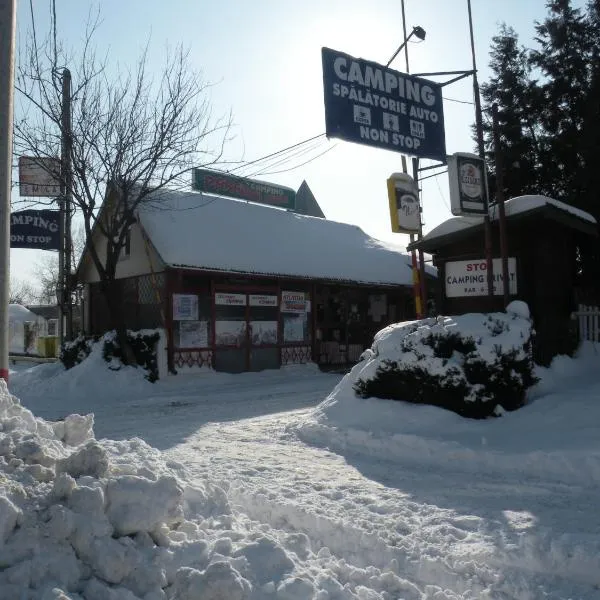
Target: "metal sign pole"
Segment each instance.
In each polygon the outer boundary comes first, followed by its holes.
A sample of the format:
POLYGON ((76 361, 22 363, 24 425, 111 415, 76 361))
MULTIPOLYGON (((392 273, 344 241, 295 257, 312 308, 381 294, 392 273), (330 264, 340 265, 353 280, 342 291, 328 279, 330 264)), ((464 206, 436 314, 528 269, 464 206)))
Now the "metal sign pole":
POLYGON ((495 102, 492 106, 494 151, 496 170, 496 196, 499 212, 499 221, 500 247, 502 266, 503 290, 504 306, 506 307, 509 303, 509 282, 508 255, 508 246, 506 228, 505 203, 505 198, 503 186, 503 170, 502 153, 500 145, 500 138, 498 122, 498 107, 495 102))
POLYGON ((9 322, 8 315, 10 275, 10 217, 12 174, 12 138, 13 116, 15 45, 16 29, 16 0, 3 0, 0 4, 0 245, 2 249, 0 261, 0 377, 8 382, 9 354, 8 333, 9 322))
MULTIPOLYGON (((485 151, 483 133, 482 112, 479 86, 478 84, 474 40, 471 4, 470 0, 467 1, 471 49, 473 70, 473 86, 475 107, 476 127, 478 150, 480 158, 485 161, 485 151)), ((487 269, 488 298, 493 299, 493 266, 492 231, 488 208, 484 217, 485 254, 487 269)))

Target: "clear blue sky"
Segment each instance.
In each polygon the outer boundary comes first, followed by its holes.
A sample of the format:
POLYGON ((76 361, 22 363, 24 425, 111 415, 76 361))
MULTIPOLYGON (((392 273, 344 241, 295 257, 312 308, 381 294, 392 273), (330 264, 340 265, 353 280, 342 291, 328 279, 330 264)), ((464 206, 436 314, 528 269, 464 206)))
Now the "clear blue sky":
MULTIPOLYGON (((190 49, 192 62, 208 81, 218 84, 211 88, 212 111, 217 115, 234 112, 235 138, 228 147, 229 159, 250 161, 325 131, 320 47, 328 47, 385 64, 403 39, 400 0, 259 0, 223 0, 219 2, 203 0, 56 0, 59 35, 71 49, 80 48, 89 9, 100 6, 102 23, 97 39, 99 50, 108 51, 109 62, 126 67, 133 64, 150 38, 149 70, 159 70, 167 44, 181 43, 190 49)), ((356 224, 377 238, 407 244, 407 237, 390 231, 385 181, 392 172, 401 170, 400 154, 332 139, 324 142, 311 155, 317 154, 336 144, 332 150, 307 165, 284 173, 256 177, 297 188, 305 178, 328 218, 356 224)), ((471 68, 466 0, 405 0, 407 30, 418 24, 428 32, 425 42, 408 44, 411 72, 466 70, 471 68)), ((515 28, 526 45, 532 42, 535 19, 542 20, 546 13, 544 0, 472 0, 477 60, 481 81, 487 80, 490 41, 503 21, 515 28)), ((474 150, 469 128, 474 119, 473 105, 444 101, 447 153, 474 150)), ((446 175, 422 182, 425 232, 450 217, 446 175)), ((30 276, 32 263, 40 257, 35 251, 15 250, 11 251, 12 275, 22 279, 30 276)), ((32 0, 38 38, 49 32, 49 1, 32 0)), ((30 0, 18 0, 18 34, 22 40, 31 27, 30 0)), ((445 88, 445 97, 472 102, 472 83, 467 80, 445 88)), ((310 153, 278 168, 288 169, 311 157, 310 153)), ((403 54, 393 64, 399 71, 404 69, 403 54)))

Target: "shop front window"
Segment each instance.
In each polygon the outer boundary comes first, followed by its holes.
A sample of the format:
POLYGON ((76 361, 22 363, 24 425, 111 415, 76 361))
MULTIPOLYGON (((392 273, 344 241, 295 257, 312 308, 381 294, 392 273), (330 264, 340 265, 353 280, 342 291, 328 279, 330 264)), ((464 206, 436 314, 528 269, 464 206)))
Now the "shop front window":
POLYGON ((310 343, 311 339, 310 315, 311 311, 311 304, 308 293, 296 291, 282 291, 281 314, 283 337, 283 344, 291 344, 310 343))
POLYGON ((174 346, 179 349, 183 348, 190 349, 208 348, 211 344, 211 306, 210 297, 196 294, 173 294, 172 300, 173 310, 173 336, 174 346))

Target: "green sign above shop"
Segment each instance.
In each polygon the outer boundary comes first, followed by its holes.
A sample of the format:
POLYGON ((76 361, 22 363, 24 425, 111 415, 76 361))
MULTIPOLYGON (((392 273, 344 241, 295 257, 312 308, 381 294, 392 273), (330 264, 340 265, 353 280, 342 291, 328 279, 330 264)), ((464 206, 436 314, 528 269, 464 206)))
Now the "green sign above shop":
POLYGON ((236 176, 221 172, 195 168, 193 172, 192 189, 203 192, 226 196, 262 204, 270 205, 291 210, 295 209, 296 192, 290 188, 236 176))

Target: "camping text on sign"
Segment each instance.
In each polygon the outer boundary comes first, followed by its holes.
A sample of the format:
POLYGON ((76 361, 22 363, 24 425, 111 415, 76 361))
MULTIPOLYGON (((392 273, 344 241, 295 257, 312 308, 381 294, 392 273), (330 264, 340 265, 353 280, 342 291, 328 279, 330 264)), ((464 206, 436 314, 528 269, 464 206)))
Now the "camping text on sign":
POLYGON ((193 190, 222 195, 263 204, 294 210, 296 192, 290 188, 209 170, 194 167, 192 185, 193 190))
POLYGON ((16 212, 11 214, 10 234, 10 248, 21 248, 45 250, 59 250, 61 246, 60 241, 60 215, 59 211, 46 210, 27 210, 16 212))
POLYGON ((215 293, 215 305, 241 306, 247 306, 247 298, 246 294, 222 293, 215 293))
MULTIPOLYGON (((487 295, 487 264, 485 258, 467 261, 450 261, 445 264, 445 290, 447 298, 456 297, 482 296, 487 295)), ((502 272, 502 260, 495 257, 493 264, 494 295, 503 295, 504 290, 502 272)), ((510 256, 508 260, 509 294, 513 295, 517 294, 517 277, 516 258, 510 256)))
POLYGON ((442 91, 440 84, 424 79, 401 73, 378 64, 351 56, 328 48, 322 48, 322 55, 327 137, 335 137, 362 144, 384 148, 417 157, 435 159, 445 163, 446 159, 442 91))
POLYGON ((60 168, 61 164, 59 159, 50 157, 31 157, 21 156, 19 159, 19 195, 24 196, 47 197, 55 197, 60 195, 60 168))

